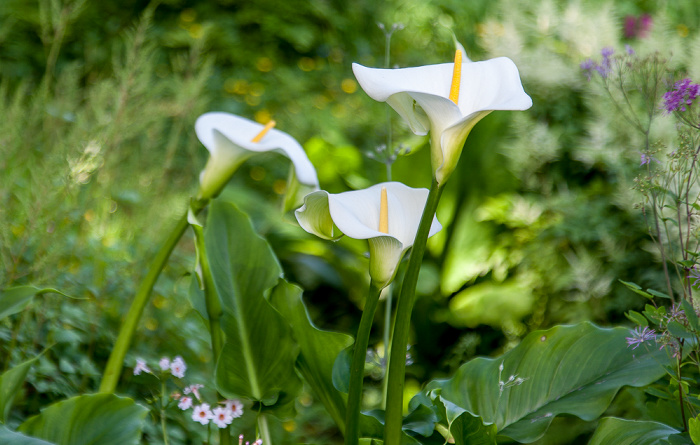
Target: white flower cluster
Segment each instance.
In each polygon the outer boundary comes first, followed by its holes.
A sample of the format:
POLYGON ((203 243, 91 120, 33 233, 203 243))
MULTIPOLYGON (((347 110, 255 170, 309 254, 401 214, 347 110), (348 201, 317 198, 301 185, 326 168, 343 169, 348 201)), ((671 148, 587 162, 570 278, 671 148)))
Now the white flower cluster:
MULTIPOLYGON (((197 422, 206 425, 212 422, 219 428, 224 428, 232 423, 233 419, 243 416, 243 405, 241 401, 237 400, 225 400, 212 409, 208 403, 202 402, 202 398, 199 390, 205 386, 201 384, 193 384, 185 387, 182 391, 182 395, 179 391, 172 394, 171 398, 178 401, 177 407, 184 411, 193 408, 192 419, 197 422), (200 404, 194 406, 195 401, 200 404)), ((171 361, 167 356, 160 359, 159 364, 161 371, 161 377, 169 373, 173 376, 180 379, 185 378, 186 365, 182 357, 178 356, 171 361)), ((148 366, 145 360, 138 358, 134 369, 134 375, 139 375, 143 372, 153 374, 152 370, 148 366)), ((263 444, 260 440, 258 444, 263 444)))

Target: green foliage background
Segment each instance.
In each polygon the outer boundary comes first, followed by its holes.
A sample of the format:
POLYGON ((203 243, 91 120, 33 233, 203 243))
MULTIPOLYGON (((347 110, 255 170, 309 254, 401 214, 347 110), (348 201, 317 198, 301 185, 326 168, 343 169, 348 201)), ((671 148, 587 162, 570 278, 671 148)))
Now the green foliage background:
MULTIPOLYGON (((621 129, 612 109, 579 72, 579 63, 605 46, 672 55, 674 67, 700 80, 700 16, 688 2, 620 1, 616 2, 407 0, 390 2, 325 0, 295 1, 162 1, 6 0, 0 3, 0 287, 30 284, 54 287, 89 300, 67 300, 53 293, 36 298, 31 309, 0 323, 0 363, 6 370, 51 346, 30 373, 25 392, 9 422, 14 426, 52 401, 95 390, 121 318, 150 257, 194 193, 207 153, 193 133, 194 120, 205 111, 226 111, 264 121, 272 117, 303 144, 319 173, 322 188, 336 193, 386 180, 385 166, 363 155, 386 141, 386 107, 367 98, 354 80, 350 63, 383 66, 384 36, 375 23, 405 25, 392 38, 391 63, 402 67, 443 62, 452 59, 452 31, 474 61, 504 55, 514 59, 535 106, 523 113, 496 112, 480 123, 469 137, 458 170, 446 188, 438 216, 446 228, 431 241, 420 281, 408 388, 414 391, 426 379, 452 374, 467 358, 507 351, 532 329, 589 320, 606 325, 625 321, 622 313, 643 303, 616 281, 620 279, 658 288, 662 275, 630 185, 640 163, 635 137, 621 129), (623 38, 624 17, 645 13, 655 20, 649 37, 623 38)), ((279 256, 287 279, 301 285, 318 327, 354 333, 367 286, 365 244, 344 239, 334 245, 310 237, 279 214, 279 206, 289 165, 272 153, 248 161, 223 195, 248 213, 279 256)), ((159 283, 130 358, 182 354, 196 375, 211 372, 206 330, 186 300, 193 263, 193 244, 189 238, 181 243, 159 283)), ((412 147, 412 154, 396 160, 392 177, 413 186, 429 186, 427 140, 415 137, 393 116, 394 140, 412 147)), ((333 440, 339 435, 307 395, 297 404, 303 419, 276 431, 299 440, 333 440)), ((142 382, 126 378, 119 391, 139 396, 149 394, 142 382)), ((568 428, 570 434, 589 434, 590 427, 568 428)), ((184 440, 187 423, 173 425, 184 440)), ((153 444, 158 434, 151 430, 144 440, 153 444)), ((378 316, 375 343, 381 342, 378 316)))

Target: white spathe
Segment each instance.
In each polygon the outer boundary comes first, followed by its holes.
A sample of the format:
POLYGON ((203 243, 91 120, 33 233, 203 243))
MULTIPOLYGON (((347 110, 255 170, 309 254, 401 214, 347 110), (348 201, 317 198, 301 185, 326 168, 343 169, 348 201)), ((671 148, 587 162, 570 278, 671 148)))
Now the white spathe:
POLYGON ((384 69, 370 68, 354 63, 353 71, 360 85, 369 96, 378 101, 387 102, 408 124, 416 135, 431 133, 431 159, 434 178, 442 186, 456 166, 465 141, 473 126, 490 112, 496 110, 524 110, 532 107, 532 100, 524 91, 517 68, 512 60, 502 57, 480 62, 471 62, 464 53, 461 68, 459 99, 457 105, 449 99, 453 75, 454 63, 448 63, 396 69, 384 69))
MULTIPOLYGON (((296 218, 303 229, 324 239, 336 240, 345 235, 357 239, 368 239, 370 254, 370 276, 378 286, 384 287, 392 281, 403 255, 413 244, 429 192, 425 188, 415 189, 398 182, 386 182, 361 190, 332 194, 322 190, 307 195, 304 200, 304 205, 295 212, 296 218), (383 187, 387 189, 388 221, 388 233, 379 232, 381 192, 383 187)), ((441 230, 442 226, 434 215, 430 230, 429 237, 441 230)))
POLYGON ((222 189, 239 166, 248 158, 257 152, 280 151, 292 161, 296 174, 296 178, 303 184, 318 190, 318 181, 315 169, 309 160, 300 144, 292 137, 286 133, 273 128, 258 142, 250 141, 265 127, 258 123, 226 112, 210 112, 199 117, 195 124, 195 131, 200 141, 210 153, 210 157, 204 169, 200 175, 200 186, 199 199, 208 199, 216 196, 222 189))

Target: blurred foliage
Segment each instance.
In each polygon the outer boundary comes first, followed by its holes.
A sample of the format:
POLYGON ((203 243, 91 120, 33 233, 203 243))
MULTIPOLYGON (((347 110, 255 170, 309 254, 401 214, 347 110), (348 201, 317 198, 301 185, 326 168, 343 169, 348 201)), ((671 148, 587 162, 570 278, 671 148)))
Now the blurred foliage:
MULTIPOLYGON (((606 46, 672 55, 674 68, 700 79, 700 16, 689 2, 634 0, 611 2, 413 0, 387 2, 326 0, 288 1, 183 0, 103 2, 80 0, 5 0, 0 3, 0 225, 0 287, 27 284, 55 287, 90 300, 77 302, 52 294, 36 298, 28 310, 0 322, 0 361, 5 369, 47 349, 30 373, 26 389, 10 419, 11 427, 52 401, 95 390, 121 318, 148 261, 190 198, 207 155, 192 132, 196 116, 212 110, 228 111, 264 122, 271 118, 302 143, 319 172, 322 188, 335 193, 385 180, 385 166, 362 155, 387 142, 386 106, 369 100, 353 79, 351 62, 383 67, 384 36, 376 23, 405 25, 392 38, 391 65, 410 66, 451 61, 453 31, 475 61, 503 55, 515 60, 534 108, 522 113, 497 112, 483 120, 470 135, 460 163, 444 193, 438 216, 446 228, 430 242, 419 286, 407 388, 417 392, 420 382, 454 372, 467 358, 510 350, 532 329, 585 320, 608 324, 624 321, 623 312, 644 303, 616 281, 621 279, 660 289, 663 276, 630 187, 639 165, 638 141, 580 72, 579 63, 606 46), (654 21, 648 36, 623 37, 625 18, 649 13, 654 21)), ((300 284, 318 327, 354 333, 367 285, 365 243, 344 239, 334 244, 311 238, 278 214, 289 166, 276 154, 265 154, 246 163, 223 195, 248 213, 279 256, 288 279, 300 284)), ((192 241, 183 240, 158 284, 129 359, 182 355, 197 376, 212 371, 204 326, 186 301, 194 255, 192 241)), ((413 136, 394 114, 391 123, 393 141, 413 148, 393 165, 393 178, 419 188, 429 185, 427 140, 413 136)), ((300 441, 335 440, 340 436, 308 393, 299 399, 297 422, 276 424, 274 434, 300 441)), ((196 435, 187 418, 173 414, 173 438, 188 444, 196 435)), ((119 391, 146 397, 150 390, 141 381, 125 378, 119 391)), ((590 428, 577 425, 569 434, 590 434, 590 428)), ((155 426, 144 441, 158 443, 155 426)), ((372 343, 380 346, 381 320, 372 343)))

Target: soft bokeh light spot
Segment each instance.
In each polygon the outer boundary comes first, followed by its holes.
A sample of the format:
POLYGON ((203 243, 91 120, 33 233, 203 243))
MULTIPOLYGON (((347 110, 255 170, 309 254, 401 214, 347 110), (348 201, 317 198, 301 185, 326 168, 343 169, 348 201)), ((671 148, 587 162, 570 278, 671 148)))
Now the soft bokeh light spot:
POLYGON ((266 175, 266 171, 263 167, 257 166, 254 167, 250 169, 250 176, 253 180, 258 181, 260 181, 264 179, 266 175))
POLYGON ((303 71, 308 72, 314 70, 316 66, 316 62, 312 58, 306 57, 304 57, 300 59, 298 63, 298 67, 303 71))
POLYGON ((287 184, 285 180, 279 179, 273 183, 273 191, 277 194, 279 195, 284 194, 287 188, 287 184))
POLYGON ((345 93, 350 94, 356 92, 357 88, 357 84, 355 80, 354 79, 346 78, 341 83, 341 88, 345 93))
POLYGON ((677 24, 676 30, 679 36, 683 38, 684 38, 688 37, 689 33, 689 31, 688 27, 684 24, 679 24, 678 26, 677 24))
POLYGON ((262 109, 262 110, 257 111, 254 116, 255 121, 259 123, 264 125, 268 123, 272 118, 272 116, 270 112, 266 109, 262 109))
POLYGON ((268 72, 272 70, 273 66, 272 60, 270 58, 266 57, 261 57, 257 59, 256 63, 256 67, 259 71, 264 72, 268 72))
POLYGON ((188 8, 183 10, 180 14, 180 19, 182 22, 189 23, 193 22, 196 18, 196 12, 193 8, 188 8))

